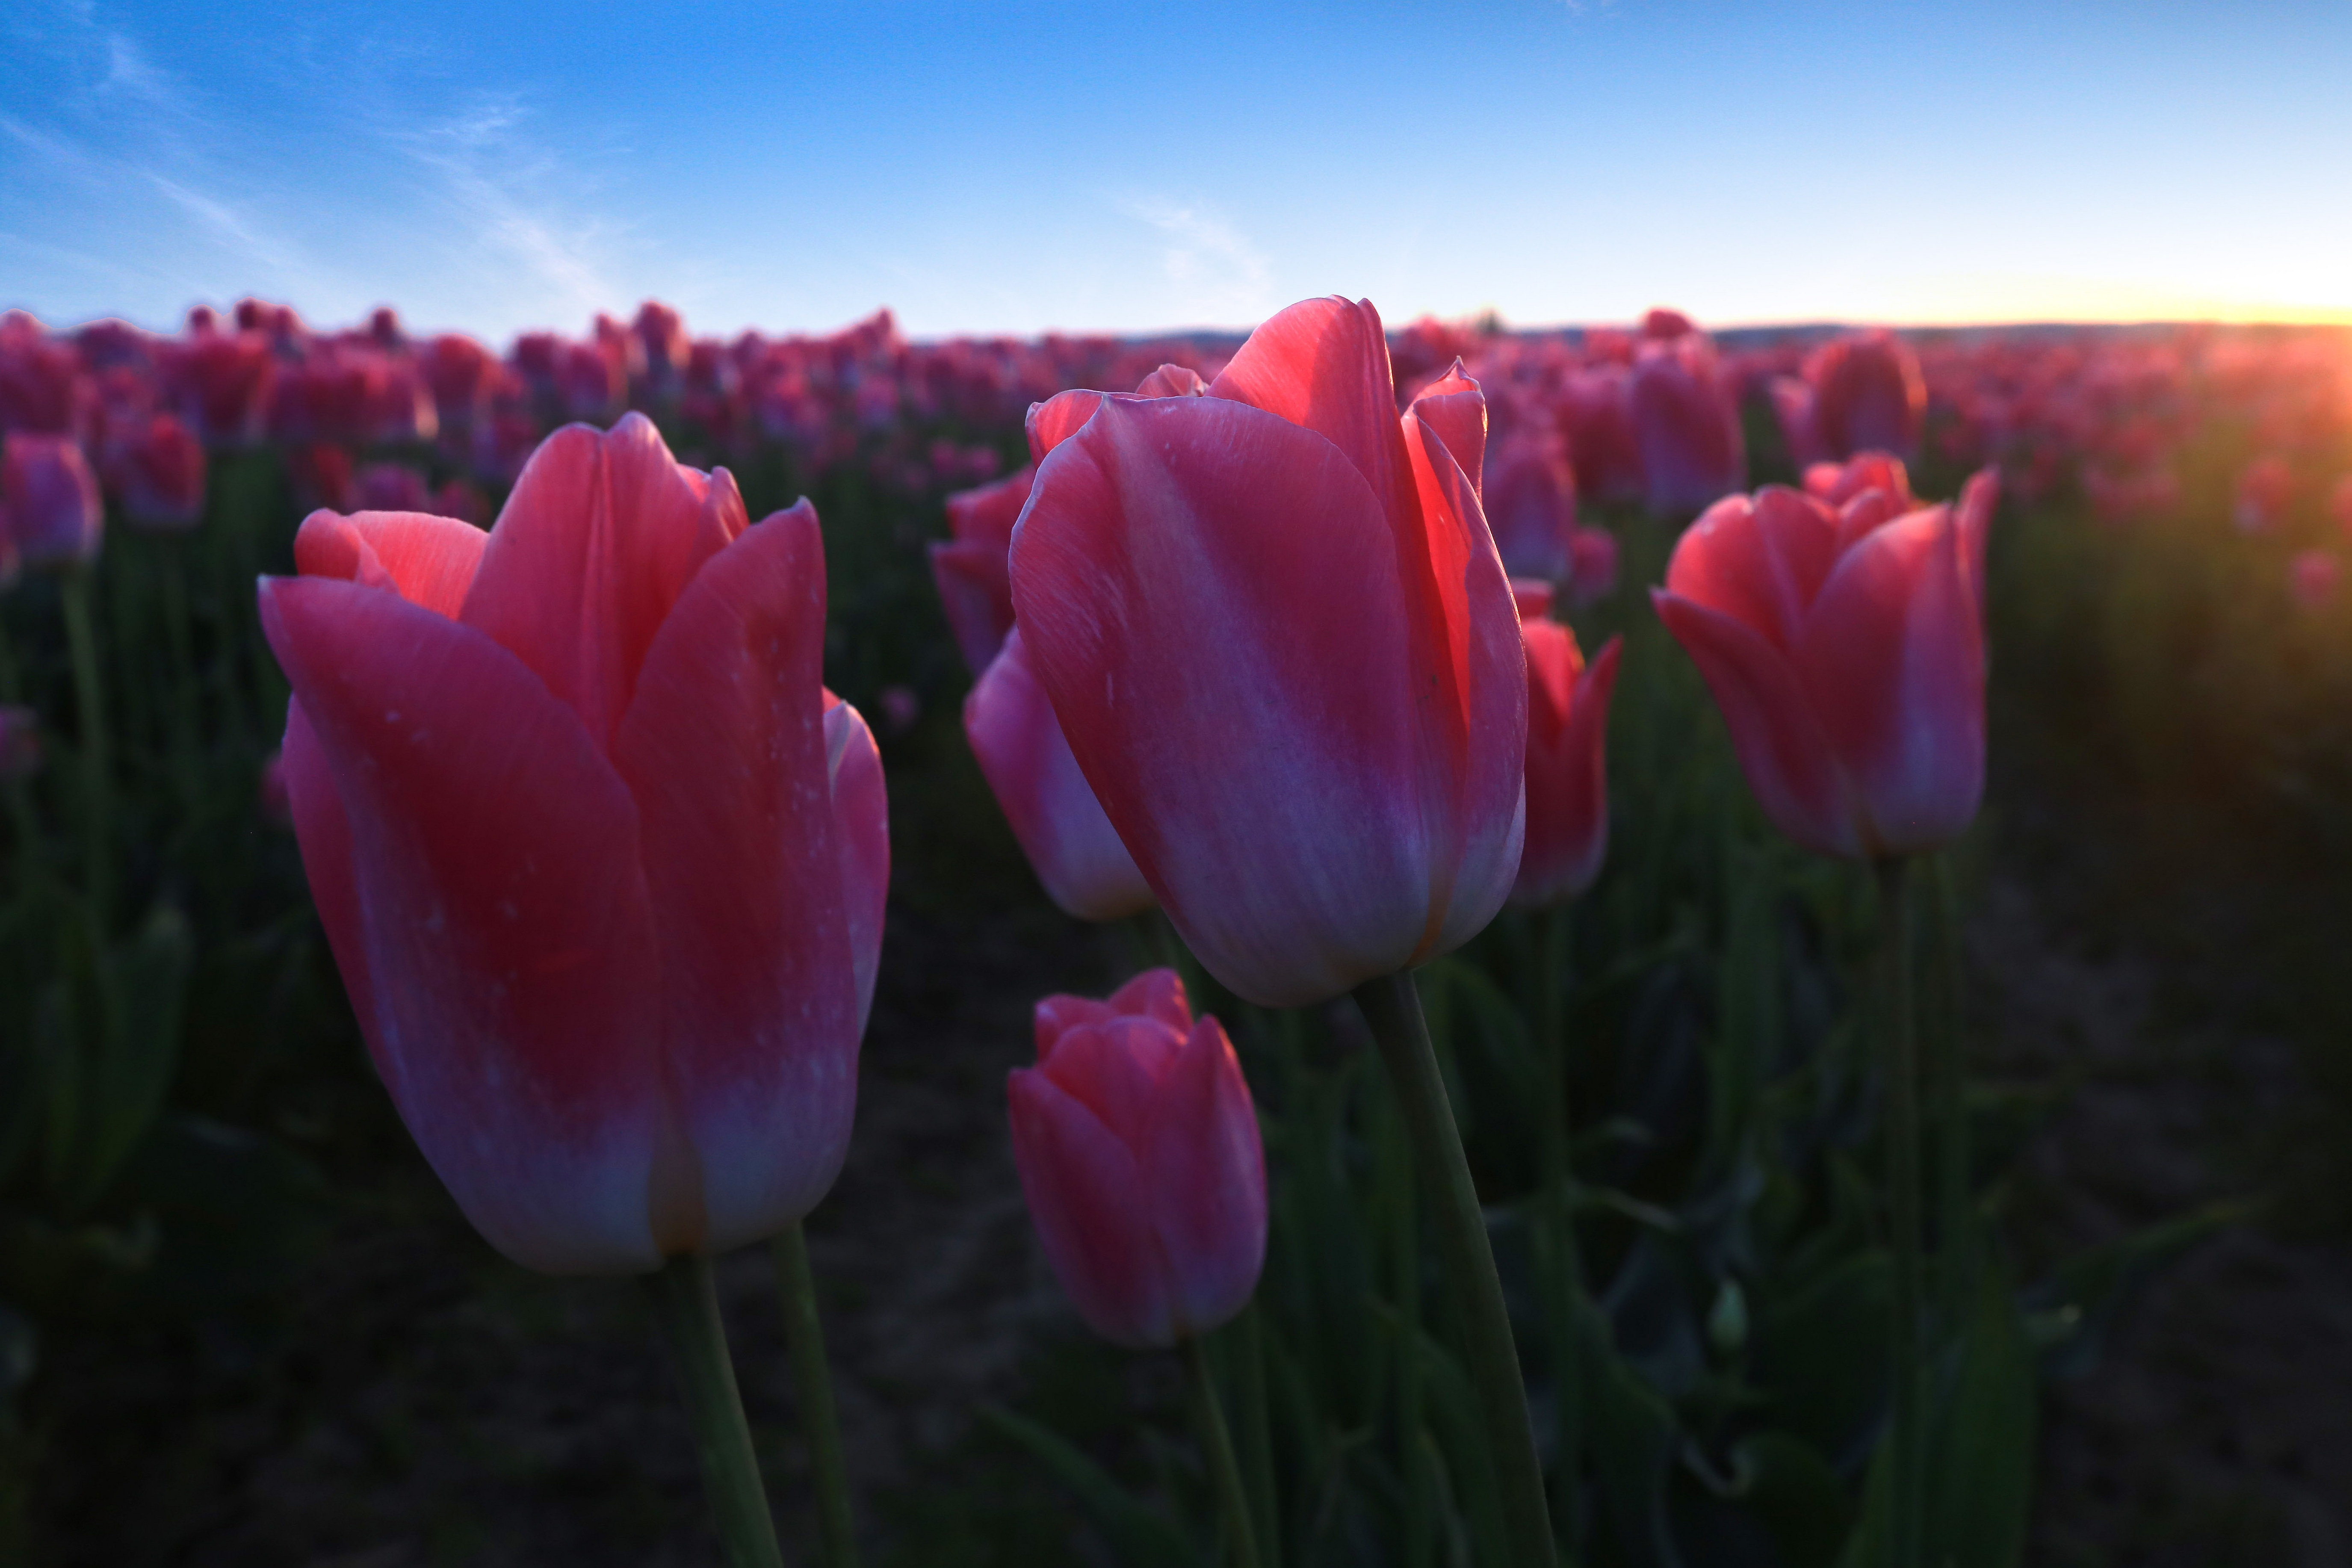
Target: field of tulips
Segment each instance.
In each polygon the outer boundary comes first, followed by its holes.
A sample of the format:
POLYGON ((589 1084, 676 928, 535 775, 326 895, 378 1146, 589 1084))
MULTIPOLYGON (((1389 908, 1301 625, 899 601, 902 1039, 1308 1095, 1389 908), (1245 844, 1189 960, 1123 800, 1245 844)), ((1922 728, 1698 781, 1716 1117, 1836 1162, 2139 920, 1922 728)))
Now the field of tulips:
POLYGON ((1414 322, 1325 299, 1233 338, 906 341, 885 314, 825 338, 696 339, 660 304, 578 339, 414 337, 390 310, 339 333, 255 300, 173 334, 0 321, 0 1563, 869 1563, 1811 1568, 2340 1562, 2351 1549, 2352 1012, 2336 972, 2352 931, 2352 335, 2286 328, 1707 332, 1669 310, 1621 331, 1414 322))

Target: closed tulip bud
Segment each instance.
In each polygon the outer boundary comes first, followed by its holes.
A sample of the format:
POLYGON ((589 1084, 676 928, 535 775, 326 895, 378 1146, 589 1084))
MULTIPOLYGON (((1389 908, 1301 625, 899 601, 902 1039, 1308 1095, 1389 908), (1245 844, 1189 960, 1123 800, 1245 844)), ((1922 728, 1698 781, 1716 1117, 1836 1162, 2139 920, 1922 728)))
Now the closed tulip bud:
POLYGON ((1500 558, 1510 575, 1560 580, 1570 574, 1577 521, 1575 478, 1562 440, 1547 424, 1519 428, 1492 444, 1486 453, 1481 499, 1500 558))
POLYGON ((1564 378, 1555 415, 1568 441, 1576 486, 1581 499, 1603 505, 1639 500, 1645 493, 1642 450, 1633 420, 1628 374, 1622 368, 1610 366, 1572 373, 1564 378))
POLYGON ((1213 1016, 1192 1020, 1180 979, 1163 968, 1138 976, 1103 1003, 1066 995, 1048 998, 1036 1008, 1037 1066, 1012 1071, 1008 1084, 1013 1146, 1024 1190, 1046 1257, 1083 1319, 1101 1336, 1124 1346, 1150 1349, 1208 1332, 1235 1316, 1252 1297, 1263 1265, 1267 1232, 1267 1194, 1262 1145, 1253 1101, 1231 1043, 1213 1016))
POLYGON ((1618 668, 1621 640, 1613 637, 1588 666, 1570 629, 1547 617, 1549 605, 1523 594, 1519 600, 1528 670, 1528 710, 1525 845, 1510 902, 1517 907, 1541 907, 1580 895, 1597 879, 1606 852, 1608 821, 1605 758, 1606 717, 1618 668))
POLYGON ((2336 556, 2326 550, 2307 549, 2296 553, 2290 564, 2289 578, 2292 594, 2299 606, 2306 612, 2317 612, 2332 605, 2340 586, 2341 566, 2336 556))
POLYGON ((1615 593, 1620 578, 1620 547, 1616 535, 1605 528, 1580 527, 1572 538, 1570 551, 1571 564, 1567 595, 1571 608, 1583 609, 1615 593))
POLYGON ((144 420, 137 434, 122 446, 112 468, 125 519, 134 526, 156 530, 183 530, 194 527, 203 517, 206 494, 207 462, 202 445, 180 420, 167 413, 144 420))
POLYGON ((1732 385, 1722 374, 1713 347, 1703 335, 1693 331, 1672 340, 1645 342, 1633 370, 1630 393, 1631 415, 1640 447, 1649 510, 1661 515, 1689 514, 1745 484, 1745 447, 1732 385))
POLYGON ((285 786, 319 913, 380 1074, 425 1154, 483 1236, 517 1262, 557 1274, 646 1272, 672 1255, 729 1248, 776 1233, 808 1212, 833 1183, 849 1135, 858 1046, 878 952, 888 847, 879 757, 860 717, 821 688, 825 584, 818 521, 806 501, 751 526, 732 478, 676 464, 649 421, 632 415, 610 431, 561 429, 530 459, 492 531, 417 513, 312 514, 295 541, 300 577, 263 579, 262 626, 293 688, 283 752, 285 786))
POLYGON ((1805 381, 1811 392, 1811 427, 1820 458, 1843 459, 1869 449, 1916 458, 1926 410, 1927 390, 1916 354, 1893 332, 1881 329, 1839 336, 1815 352, 1805 366, 1805 381))
POLYGON ((0 506, 5 511, 13 555, 27 566, 88 563, 99 554, 103 534, 103 505, 99 484, 78 443, 68 437, 11 432, 0 447, 0 506))
POLYGON ((1426 395, 1400 420, 1380 319, 1369 304, 1326 298, 1289 308, 1257 329, 1202 396, 1134 397, 1069 392, 1031 411, 1032 442, 1045 453, 1012 550, 1013 589, 1026 652, 1097 799, 1193 953, 1237 994, 1267 1006, 1318 1001, 1454 948, 1486 925, 1510 890, 1521 843, 1526 671, 1507 585, 1473 485, 1484 421, 1474 382, 1426 395))
POLYGON ((965 700, 964 724, 974 755, 1047 895, 1065 911, 1079 919, 1108 921, 1150 909, 1156 903, 1151 890, 1086 782, 1015 628, 965 700))
POLYGON ((1835 510, 1820 498, 1777 487, 1717 502, 1681 538, 1655 601, 1661 617, 1699 666, 1725 718, 1751 788, 1775 826, 1801 846, 1823 854, 1871 858, 1930 850, 1954 840, 1973 819, 1982 793, 1985 747, 1982 606, 1984 546, 1997 489, 1990 470, 1970 480, 1958 504, 1908 510, 1888 491, 1867 489, 1835 510))
POLYGON ((1035 468, 1032 464, 1003 480, 947 497, 945 504, 952 539, 929 546, 931 571, 958 647, 975 675, 987 669, 1013 625, 1013 612, 1008 559, 1011 536, 1030 492, 1035 468))

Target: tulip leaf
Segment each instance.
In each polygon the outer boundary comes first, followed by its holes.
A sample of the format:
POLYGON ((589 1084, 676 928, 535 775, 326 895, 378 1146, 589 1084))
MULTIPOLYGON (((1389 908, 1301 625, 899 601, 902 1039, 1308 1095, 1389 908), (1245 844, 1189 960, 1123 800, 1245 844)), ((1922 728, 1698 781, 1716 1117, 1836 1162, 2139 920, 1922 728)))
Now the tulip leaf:
POLYGON ((1859 1463, 1883 1419, 1887 1395, 1887 1336, 1893 1279, 1892 1260, 1883 1250, 1853 1253, 1799 1288, 1760 1301, 1755 1313, 1749 1378, 1770 1397, 1773 1422, 1812 1445, 1843 1470, 1859 1463))
POLYGON ((2036 1448, 2037 1393, 2033 1355, 2004 1272, 1989 1267, 1980 1279, 1959 1342, 1942 1358, 1933 1427, 1927 1433, 1924 1530, 1940 1568, 2014 1568, 2023 1551, 2036 1448))
POLYGON ((1669 1488, 1681 1435, 1673 1410, 1612 1347, 1607 1319, 1591 1302, 1582 1302, 1579 1311, 1580 1384, 1586 1401, 1581 1422, 1597 1472, 1601 1510, 1609 1521, 1622 1561, 1632 1568, 1681 1568, 1668 1510, 1669 1488))
POLYGON ((1738 1499, 1769 1533, 1784 1568, 1832 1568, 1853 1525, 1854 1509, 1839 1477, 1827 1459, 1804 1440, 1786 1432, 1764 1431, 1742 1438, 1734 1447, 1731 1458, 1743 1483, 1738 1499))
POLYGON ((43 1021, 47 1073, 47 1181, 65 1213, 79 1214, 102 1197, 122 1162, 153 1125, 178 1063, 182 1005, 194 961, 194 941, 188 921, 174 910, 158 905, 126 945, 101 954, 79 937, 76 921, 65 941, 65 971, 53 984, 43 1021))
POLYGON ((2095 1365, 2107 1335, 2143 1288, 2160 1268, 2223 1227, 2245 1219, 2253 1210, 2246 1204, 2223 1201, 2211 1203, 2128 1235, 2071 1259, 2025 1294, 2044 1377, 2071 1377, 2088 1372, 2095 1365))
POLYGON ((1061 1436, 998 1405, 983 1404, 978 1414, 994 1429, 1029 1452, 1077 1501, 1120 1562, 1129 1568, 1196 1568, 1202 1553, 1178 1526, 1130 1495, 1097 1462, 1061 1436))

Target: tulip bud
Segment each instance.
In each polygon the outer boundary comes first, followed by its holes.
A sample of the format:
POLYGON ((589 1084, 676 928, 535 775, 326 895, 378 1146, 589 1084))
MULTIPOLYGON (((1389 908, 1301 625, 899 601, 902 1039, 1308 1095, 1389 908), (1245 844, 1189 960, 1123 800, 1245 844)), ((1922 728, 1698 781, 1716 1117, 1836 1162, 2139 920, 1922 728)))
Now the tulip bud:
POLYGON ((103 510, 100 487, 78 443, 67 437, 11 432, 0 448, 0 506, 4 506, 14 555, 28 566, 88 562, 99 555, 103 529, 103 510))
POLYGON ((1688 514, 1741 486, 1747 478, 1745 447, 1733 387, 1723 374, 1713 347, 1702 334, 1691 332, 1674 339, 1644 343, 1633 372, 1630 395, 1633 422, 1639 441, 1649 510, 1661 515, 1688 514))
POLYGON ((1047 1258, 1080 1314, 1098 1334, 1129 1348, 1164 1347, 1220 1327, 1247 1305, 1262 1269, 1267 1234, 1267 1195, 1263 1150, 1253 1101, 1231 1043, 1213 1016, 1192 1020, 1179 977, 1165 968, 1137 976, 1104 1003, 1065 995, 1048 998, 1036 1007, 1038 1065, 1012 1071, 1007 1087, 1013 1151, 1027 1203, 1047 1258))
POLYGON ((1698 664, 1726 720, 1750 785, 1773 823, 1801 845, 1821 853, 1870 858, 1935 849, 1958 837, 1977 813, 1984 773, 1983 550, 1997 490, 1990 469, 1970 480, 1959 503, 1906 511, 1897 495, 1867 488, 1836 510, 1819 498, 1776 487, 1717 501, 1681 538, 1655 601, 1661 618, 1698 664))
POLYGON ((1012 550, 1012 585, 1025 648, 1088 784, 1192 952, 1238 995, 1269 1006, 1309 1004, 1452 950, 1485 926, 1510 891, 1522 835, 1526 667, 1507 585, 1461 452, 1472 440, 1475 383, 1425 395, 1400 420, 1379 316, 1368 303, 1319 299, 1286 310, 1255 331, 1203 396, 1142 397, 1068 392, 1031 410, 1032 445, 1045 453, 1012 550))
POLYGON ((967 699, 963 722, 975 756, 1042 884, 1055 904, 1076 918, 1106 921, 1151 909, 1157 901, 1081 772, 1015 628, 967 699))
POLYGON ((1585 663, 1571 629, 1529 610, 1530 599, 1521 595, 1522 634, 1527 655, 1528 702, 1525 847, 1510 901, 1515 907, 1541 907, 1580 895, 1597 879, 1606 852, 1608 823, 1605 756, 1608 706, 1616 676, 1621 640, 1612 637, 1591 666, 1585 663))
POLYGON ((988 668, 1013 623, 1008 554, 1013 531, 1030 494, 1035 468, 1032 464, 1003 480, 947 497, 945 504, 952 539, 929 546, 932 574, 957 643, 975 676, 988 668))

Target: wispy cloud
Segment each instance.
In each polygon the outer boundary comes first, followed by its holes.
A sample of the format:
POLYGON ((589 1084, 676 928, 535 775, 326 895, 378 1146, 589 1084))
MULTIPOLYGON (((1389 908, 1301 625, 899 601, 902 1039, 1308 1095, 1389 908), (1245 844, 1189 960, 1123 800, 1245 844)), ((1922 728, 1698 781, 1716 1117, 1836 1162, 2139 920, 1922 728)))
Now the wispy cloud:
POLYGON ((1156 195, 1122 201, 1120 211, 1157 230, 1166 240, 1161 255, 1162 271, 1174 287, 1175 307, 1188 318, 1205 322, 1254 321, 1271 309, 1272 265, 1266 257, 1225 216, 1204 204, 1156 195))

